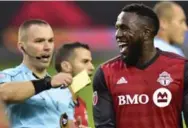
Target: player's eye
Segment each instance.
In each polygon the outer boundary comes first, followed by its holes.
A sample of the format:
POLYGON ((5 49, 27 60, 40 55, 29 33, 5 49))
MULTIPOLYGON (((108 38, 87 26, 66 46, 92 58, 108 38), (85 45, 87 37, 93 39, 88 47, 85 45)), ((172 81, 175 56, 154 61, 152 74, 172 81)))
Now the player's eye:
POLYGON ((126 31, 129 31, 130 30, 129 27, 123 24, 120 24, 119 27, 119 29, 126 31))
POLYGON ((85 64, 89 62, 89 60, 83 60, 84 65, 85 64))

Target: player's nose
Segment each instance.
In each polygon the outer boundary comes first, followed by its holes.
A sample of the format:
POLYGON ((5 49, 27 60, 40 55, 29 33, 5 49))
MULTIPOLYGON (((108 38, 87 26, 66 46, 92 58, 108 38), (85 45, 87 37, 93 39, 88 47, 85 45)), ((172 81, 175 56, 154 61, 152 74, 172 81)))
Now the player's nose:
POLYGON ((186 23, 183 24, 184 31, 187 31, 188 29, 188 27, 186 23))
POLYGON ((95 68, 91 62, 90 64, 89 64, 87 69, 89 74, 92 75, 95 68))
POLYGON ((123 36, 123 32, 120 30, 116 30, 116 35, 115 33, 116 39, 117 40, 123 36))
POLYGON ((93 71, 94 71, 95 68, 93 64, 91 62, 90 65, 90 70, 93 71))

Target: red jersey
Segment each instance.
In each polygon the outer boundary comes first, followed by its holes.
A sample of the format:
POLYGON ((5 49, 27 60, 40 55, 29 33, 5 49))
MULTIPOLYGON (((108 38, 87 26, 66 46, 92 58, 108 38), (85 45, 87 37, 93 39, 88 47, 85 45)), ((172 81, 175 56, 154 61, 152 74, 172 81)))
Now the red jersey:
POLYGON ((85 102, 80 98, 78 98, 78 105, 76 105, 75 110, 75 120, 79 120, 82 125, 87 126, 88 126, 88 118, 86 106, 85 102))
POLYGON ((188 65, 187 61, 183 58, 176 55, 172 53, 164 52, 158 50, 158 52, 154 58, 151 61, 144 65, 138 65, 134 67, 127 67, 125 63, 120 56, 107 62, 100 67, 97 72, 94 78, 94 116, 95 124, 96 128, 152 128, 182 128, 181 111, 183 110, 185 115, 185 119, 187 122, 188 108, 188 88, 186 87, 188 83, 188 65))

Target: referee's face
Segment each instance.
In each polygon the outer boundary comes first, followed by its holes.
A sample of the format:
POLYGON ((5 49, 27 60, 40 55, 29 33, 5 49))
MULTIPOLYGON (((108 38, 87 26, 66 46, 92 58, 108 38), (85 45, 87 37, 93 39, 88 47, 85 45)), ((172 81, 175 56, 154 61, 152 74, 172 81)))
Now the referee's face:
POLYGON ((54 35, 52 29, 49 25, 33 25, 29 27, 27 31, 27 40, 24 45, 24 48, 26 52, 24 53, 25 55, 25 61, 36 68, 40 69, 44 69, 48 67, 51 61, 52 55, 53 55, 54 45, 54 35))

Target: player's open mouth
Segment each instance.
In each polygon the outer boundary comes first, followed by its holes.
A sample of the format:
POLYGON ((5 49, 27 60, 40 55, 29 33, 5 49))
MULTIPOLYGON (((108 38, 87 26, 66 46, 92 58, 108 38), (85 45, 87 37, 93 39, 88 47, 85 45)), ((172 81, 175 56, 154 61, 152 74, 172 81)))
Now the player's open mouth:
POLYGON ((118 42, 118 47, 119 45, 120 51, 121 53, 125 53, 125 52, 128 47, 128 43, 124 42, 118 42))

